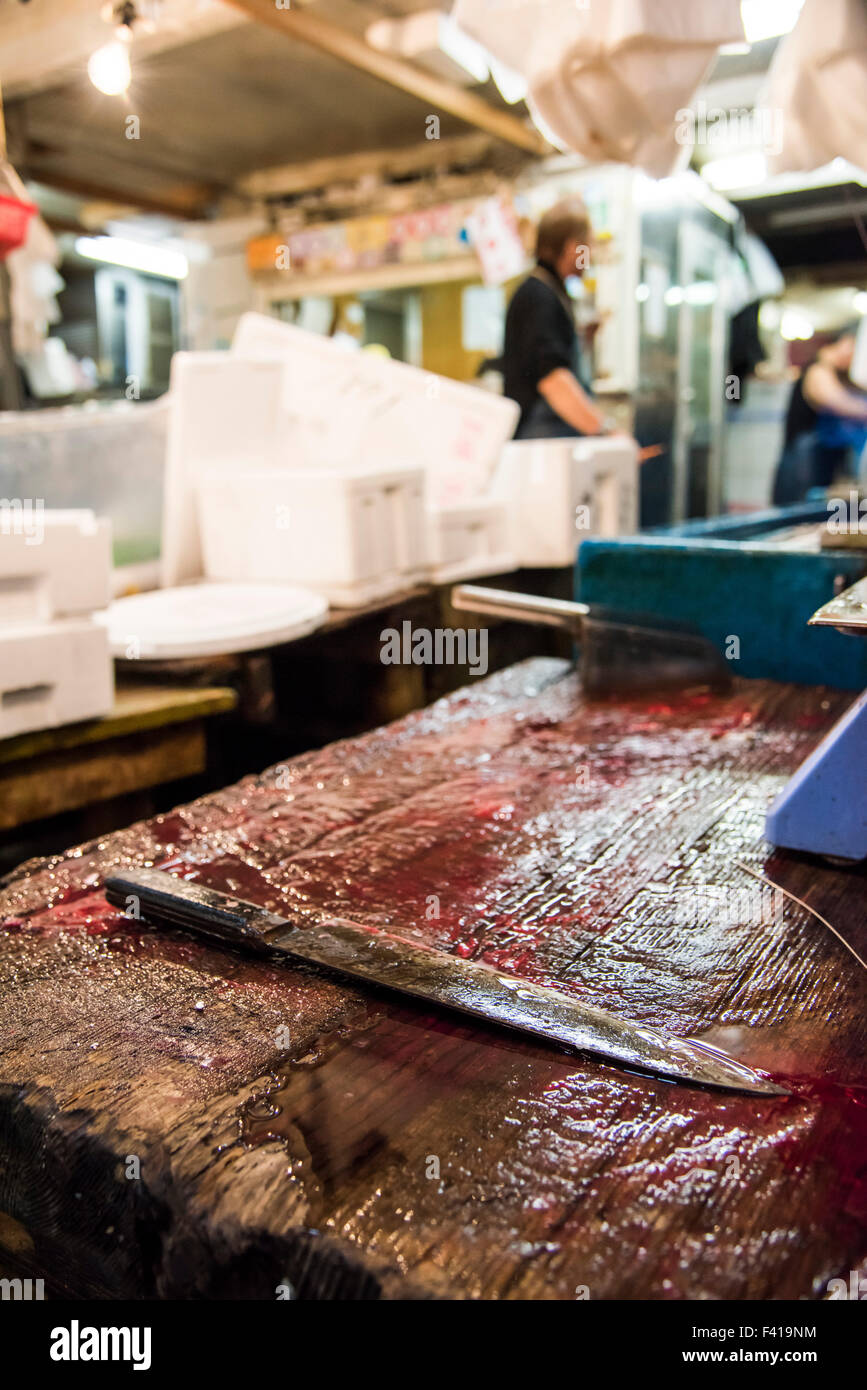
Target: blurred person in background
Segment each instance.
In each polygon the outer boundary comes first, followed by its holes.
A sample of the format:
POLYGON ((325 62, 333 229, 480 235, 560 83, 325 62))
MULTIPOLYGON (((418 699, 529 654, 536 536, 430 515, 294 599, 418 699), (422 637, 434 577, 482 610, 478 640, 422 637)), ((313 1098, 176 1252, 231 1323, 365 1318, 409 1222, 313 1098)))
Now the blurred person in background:
POLYGON ((571 198, 558 202, 542 216, 536 232, 536 267, 514 293, 506 315, 503 355, 498 364, 503 372, 504 393, 518 403, 521 413, 515 439, 554 438, 605 434, 613 429, 593 401, 574 318, 574 307, 565 285, 568 278, 584 273, 592 232, 588 211, 579 199, 571 198))
POLYGON ((786 419, 783 452, 776 469, 773 490, 773 505, 785 505, 804 500, 812 488, 827 487, 842 473, 854 471, 851 466, 852 451, 860 455, 867 443, 867 396, 855 387, 849 376, 855 350, 856 328, 848 326, 821 347, 813 360, 805 366, 793 387, 786 419))

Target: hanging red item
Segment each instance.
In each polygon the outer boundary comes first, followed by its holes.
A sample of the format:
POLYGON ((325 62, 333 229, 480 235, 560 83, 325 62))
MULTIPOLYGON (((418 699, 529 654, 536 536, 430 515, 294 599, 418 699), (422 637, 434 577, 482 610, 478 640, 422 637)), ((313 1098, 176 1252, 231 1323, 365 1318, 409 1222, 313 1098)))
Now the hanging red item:
POLYGON ((31 216, 37 211, 35 204, 24 201, 15 197, 0 193, 0 261, 4 261, 10 253, 20 247, 25 241, 31 216))
POLYGON ((27 199, 27 190, 11 164, 0 155, 0 262, 4 261, 10 253, 21 246, 25 241, 31 217, 37 210, 36 205, 27 199))

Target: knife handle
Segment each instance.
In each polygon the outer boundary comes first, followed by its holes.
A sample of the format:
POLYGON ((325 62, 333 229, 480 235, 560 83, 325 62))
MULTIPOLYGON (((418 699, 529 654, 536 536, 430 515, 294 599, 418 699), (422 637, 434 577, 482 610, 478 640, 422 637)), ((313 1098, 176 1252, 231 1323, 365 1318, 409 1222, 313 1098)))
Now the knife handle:
POLYGON ((206 935, 218 941, 264 953, 270 952, 267 929, 269 920, 285 934, 289 923, 257 909, 253 915, 250 904, 184 879, 173 877, 162 869, 134 869, 130 878, 117 874, 107 877, 104 884, 106 899, 127 916, 136 919, 146 919, 149 923, 182 928, 206 935))

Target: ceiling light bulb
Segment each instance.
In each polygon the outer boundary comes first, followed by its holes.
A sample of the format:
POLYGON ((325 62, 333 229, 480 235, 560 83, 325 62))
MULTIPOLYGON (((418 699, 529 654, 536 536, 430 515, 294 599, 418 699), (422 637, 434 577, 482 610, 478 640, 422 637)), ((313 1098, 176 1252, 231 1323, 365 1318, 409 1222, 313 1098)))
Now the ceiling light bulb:
POLYGON ((121 95, 127 91, 131 80, 131 69, 128 49, 126 45, 118 40, 114 40, 93 52, 88 62, 88 75, 94 86, 106 95, 121 95))

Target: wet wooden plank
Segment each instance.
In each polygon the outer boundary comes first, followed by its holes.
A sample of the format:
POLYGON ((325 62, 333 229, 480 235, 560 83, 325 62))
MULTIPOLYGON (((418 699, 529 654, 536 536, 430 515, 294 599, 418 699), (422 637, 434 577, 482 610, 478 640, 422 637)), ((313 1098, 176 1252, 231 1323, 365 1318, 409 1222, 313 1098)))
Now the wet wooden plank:
POLYGON ((0 741, 0 831, 13 829, 66 812, 201 773, 207 764, 205 719, 233 709, 237 703, 236 691, 226 687, 185 689, 164 685, 132 682, 118 685, 113 709, 106 717, 26 734, 0 741))
POLYGON ((236 692, 228 687, 185 688, 145 682, 128 682, 117 685, 113 710, 102 718, 36 731, 0 741, 0 766, 59 751, 96 744, 143 731, 198 720, 231 710, 238 704, 236 692))
POLYGON ((762 888, 736 867, 743 860, 807 899, 866 953, 865 873, 770 851, 761 838, 765 806, 850 698, 827 690, 742 682, 731 697, 586 705, 566 663, 541 659, 499 674, 386 728, 294 760, 175 812, 17 873, 0 899, 6 925, 0 944, 0 1232, 14 1231, 18 1263, 81 1294, 269 1297, 286 1280, 300 1297, 663 1298, 816 1297, 867 1255, 864 973, 808 912, 762 888), (422 935, 432 944, 568 990, 636 1019, 717 1041, 790 1084, 792 1097, 760 1100, 680 1088, 282 967, 273 967, 115 916, 101 899, 100 878, 113 867, 160 862, 284 911, 309 903, 422 935))
POLYGON ((205 770, 207 754, 204 721, 197 720, 155 729, 145 729, 134 735, 104 740, 85 748, 69 749, 0 766, 0 830, 8 830, 146 788, 157 786, 201 773, 205 770))

